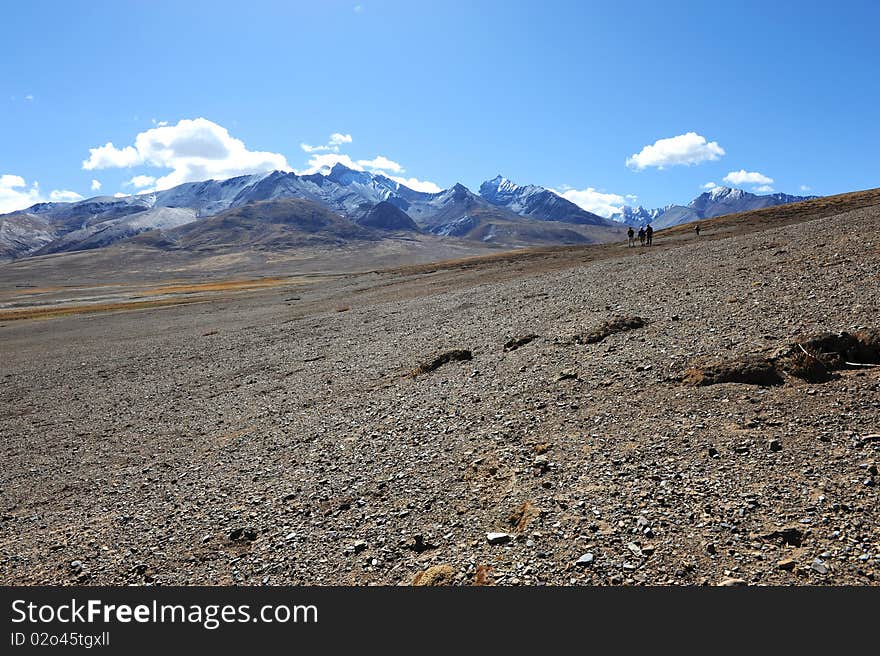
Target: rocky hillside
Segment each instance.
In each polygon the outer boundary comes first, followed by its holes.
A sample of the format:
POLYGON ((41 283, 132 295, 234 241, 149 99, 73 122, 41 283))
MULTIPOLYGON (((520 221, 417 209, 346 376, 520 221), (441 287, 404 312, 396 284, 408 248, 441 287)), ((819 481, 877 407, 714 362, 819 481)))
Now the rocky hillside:
MULTIPOLYGON (((880 306, 873 290, 880 275, 880 194, 877 190, 706 221, 700 238, 685 226, 657 233, 652 249, 614 245, 544 249, 331 278, 264 280, 258 291, 179 291, 180 305, 29 320, 7 310, 0 320, 6 352, 0 394, 4 457, 0 488, 4 534, 0 557, 6 583, 104 584, 803 585, 876 585, 880 578, 880 306)), ((175 288, 170 284, 153 292, 173 303, 175 288)))

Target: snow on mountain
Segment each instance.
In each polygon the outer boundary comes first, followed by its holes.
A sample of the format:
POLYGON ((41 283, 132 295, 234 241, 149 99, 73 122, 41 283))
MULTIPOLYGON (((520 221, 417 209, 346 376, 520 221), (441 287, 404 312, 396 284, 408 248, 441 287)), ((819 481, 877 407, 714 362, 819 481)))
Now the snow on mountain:
POLYGON ((623 212, 612 217, 616 221, 630 225, 641 226, 651 223, 654 228, 658 229, 718 216, 813 199, 817 196, 794 196, 782 193, 777 193, 766 195, 758 195, 740 189, 725 187, 717 187, 701 194, 685 206, 679 205, 669 205, 663 208, 650 210, 640 207, 636 208, 624 207, 623 212))
POLYGON ((623 224, 642 225, 649 223, 659 228, 710 217, 813 198, 776 194, 760 196, 738 189, 718 187, 695 198, 687 206, 673 205, 660 209, 626 207, 609 220, 586 211, 553 192, 537 185, 519 185, 500 175, 481 184, 478 196, 460 184, 436 193, 417 192, 380 174, 353 170, 337 163, 328 173, 304 175, 282 171, 217 180, 186 183, 167 190, 117 198, 101 196, 70 203, 40 203, 20 212, 0 216, 0 257, 7 258, 101 247, 151 229, 166 230, 211 217, 221 212, 260 201, 298 199, 314 202, 355 223, 365 220, 413 230, 404 217, 410 217, 418 227, 435 234, 494 240, 500 236, 538 243, 550 243, 555 239, 606 239, 623 224), (376 214, 375 209, 382 202, 401 211, 402 217, 386 207, 376 214), (544 223, 578 225, 577 233, 559 226, 544 223))
POLYGON ((610 225, 610 221, 583 209, 548 189, 534 185, 520 186, 498 174, 495 178, 482 183, 479 190, 480 197, 494 205, 504 207, 518 215, 546 221, 555 221, 587 225, 610 225))

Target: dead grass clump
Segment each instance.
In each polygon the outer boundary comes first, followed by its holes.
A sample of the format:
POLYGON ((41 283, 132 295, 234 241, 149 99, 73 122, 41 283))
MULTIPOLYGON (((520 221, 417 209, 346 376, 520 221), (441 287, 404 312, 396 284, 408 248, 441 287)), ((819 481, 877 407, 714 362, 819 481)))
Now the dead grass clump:
POLYGON ((412 581, 412 586, 446 586, 454 584, 455 571, 453 567, 444 564, 442 565, 436 565, 416 574, 412 581))
POLYGON ((447 363, 455 361, 468 361, 472 359, 472 355, 471 351, 463 349, 455 349, 446 352, 428 361, 422 363, 411 372, 411 376, 415 377, 419 375, 432 372, 447 363))
POLYGON ((833 375, 828 365, 819 353, 802 348, 798 348, 788 356, 780 360, 780 365, 783 370, 791 375, 811 383, 822 383, 832 379, 833 375))
POLYGON ((506 352, 515 350, 535 340, 539 336, 532 334, 530 334, 508 340, 504 345, 504 351, 506 352))
POLYGON ((473 584, 475 586, 490 586, 494 585, 494 581, 491 580, 492 566, 478 565, 475 572, 473 584))
POLYGON ((647 323, 643 318, 636 316, 619 316, 605 322, 589 333, 584 335, 575 336, 575 342, 581 344, 594 344, 602 341, 609 336, 617 333, 644 327, 647 323))
POLYGON ((538 515, 538 510, 531 502, 526 501, 508 515, 507 520, 508 524, 512 527, 515 532, 520 533, 524 531, 533 518, 538 515))
POLYGON ((683 383, 693 386, 705 386, 723 383, 735 383, 765 386, 778 385, 784 382, 773 361, 766 358, 753 356, 739 359, 723 361, 689 368, 685 374, 683 383))
POLYGON ((876 364, 880 363, 880 329, 873 328, 857 331, 854 335, 857 342, 851 353, 854 362, 865 364, 876 364))

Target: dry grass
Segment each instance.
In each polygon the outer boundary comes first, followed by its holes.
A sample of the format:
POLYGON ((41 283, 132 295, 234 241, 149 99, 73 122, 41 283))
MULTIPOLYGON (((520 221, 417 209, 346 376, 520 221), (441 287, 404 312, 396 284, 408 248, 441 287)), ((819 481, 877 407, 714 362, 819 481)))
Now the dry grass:
POLYGON ((439 586, 452 585, 454 582, 455 570, 449 565, 436 565, 416 574, 412 581, 412 586, 439 586))
POLYGON ((507 517, 507 521, 514 531, 521 534, 528 526, 532 519, 538 516, 539 512, 532 502, 526 501, 518 507, 507 517))
POLYGON ((236 291, 280 286, 290 281, 285 278, 265 278, 261 279, 219 281, 213 282, 162 286, 148 289, 139 296, 146 296, 172 294, 187 294, 205 292, 236 291))
POLYGON ((83 314, 117 311, 126 311, 178 305, 185 305, 204 301, 196 299, 181 300, 177 299, 162 299, 146 301, 133 301, 98 304, 28 308, 0 311, 0 321, 11 321, 33 319, 50 319, 83 314))
POLYGON ((436 357, 429 361, 423 362, 410 373, 411 378, 422 374, 429 373, 437 369, 447 363, 455 361, 465 361, 473 359, 471 351, 462 349, 456 349, 444 353, 436 357))

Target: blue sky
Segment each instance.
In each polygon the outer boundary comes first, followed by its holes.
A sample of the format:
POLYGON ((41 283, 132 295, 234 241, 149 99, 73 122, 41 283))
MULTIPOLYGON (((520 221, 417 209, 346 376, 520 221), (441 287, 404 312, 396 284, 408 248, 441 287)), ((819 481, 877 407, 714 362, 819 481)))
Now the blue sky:
POLYGON ((444 188, 460 181, 473 189, 496 174, 558 190, 589 209, 602 211, 626 201, 652 206, 688 202, 708 183, 799 193, 831 194, 880 185, 880 51, 876 39, 880 2, 670 2, 458 1, 186 2, 30 2, 4 4, 0 56, 0 210, 42 199, 138 192, 198 177, 223 177, 272 167, 306 172, 337 160, 386 173, 423 189, 444 188))

